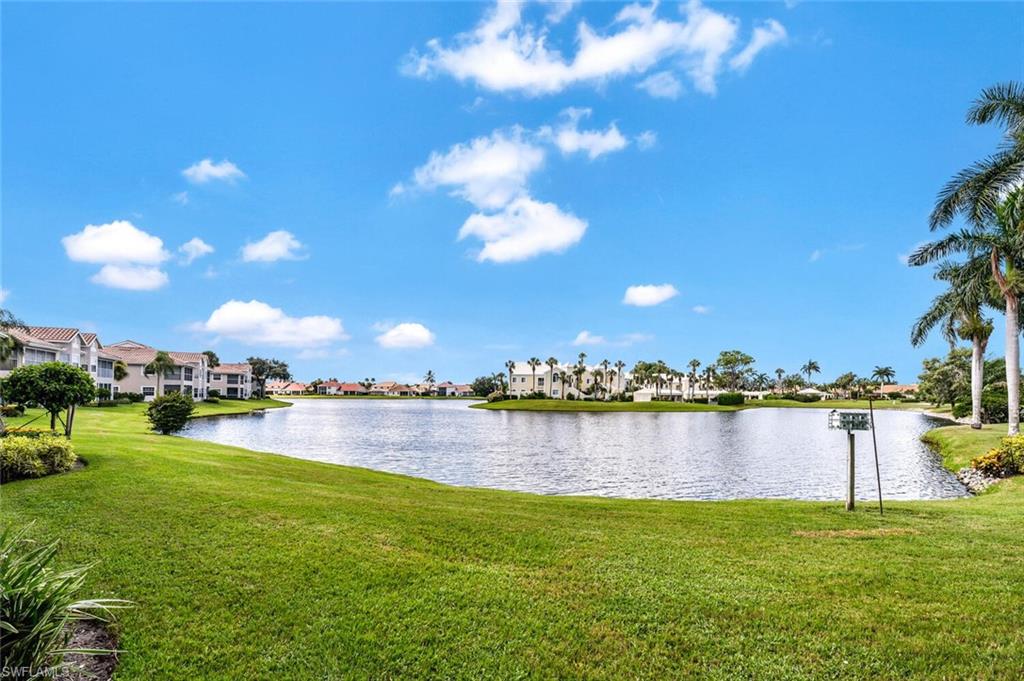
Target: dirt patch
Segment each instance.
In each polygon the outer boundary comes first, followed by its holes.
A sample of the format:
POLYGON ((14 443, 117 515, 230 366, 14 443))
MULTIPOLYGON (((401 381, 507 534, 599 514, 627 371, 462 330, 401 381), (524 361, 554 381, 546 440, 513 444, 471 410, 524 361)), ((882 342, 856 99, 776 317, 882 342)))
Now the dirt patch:
POLYGON ((920 534, 919 531, 908 528, 878 528, 861 530, 857 529, 836 530, 794 531, 793 535, 798 537, 807 538, 872 538, 892 536, 911 535, 920 534))
MULTIPOLYGON (((116 653, 98 655, 68 654, 64 657, 64 667, 54 678, 60 681, 108 681, 112 676, 118 662, 116 653)), ((106 623, 96 620, 86 620, 73 623, 75 629, 67 648, 74 649, 95 649, 114 650, 118 647, 116 638, 108 628, 106 623)))

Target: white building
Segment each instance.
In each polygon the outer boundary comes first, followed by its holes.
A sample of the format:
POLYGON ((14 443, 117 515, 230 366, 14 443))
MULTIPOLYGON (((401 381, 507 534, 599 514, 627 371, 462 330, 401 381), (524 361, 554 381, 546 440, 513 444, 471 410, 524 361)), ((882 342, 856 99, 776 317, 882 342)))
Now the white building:
MULTIPOLYGON (((570 395, 577 398, 594 396, 596 372, 605 373, 601 365, 585 365, 582 375, 577 376, 577 364, 558 364, 553 369, 544 363, 536 367, 536 371, 525 362, 516 362, 510 375, 506 372, 506 378, 510 379, 509 394, 513 396, 520 396, 537 392, 543 393, 552 398, 559 399, 570 395)), ((620 376, 613 367, 609 367, 608 373, 603 375, 598 390, 602 398, 627 390, 630 378, 629 372, 624 370, 620 376)))
POLYGON ((223 397, 246 399, 250 397, 252 392, 252 381, 251 366, 247 363, 222 363, 208 371, 207 377, 208 379, 207 390, 214 389, 223 397))
POLYGON ((6 375, 14 368, 54 361, 58 361, 77 366, 88 372, 101 390, 111 391, 113 384, 113 363, 115 358, 104 350, 95 334, 68 327, 30 327, 26 329, 10 329, 6 331, 18 342, 11 357, 0 365, 0 376, 6 375))

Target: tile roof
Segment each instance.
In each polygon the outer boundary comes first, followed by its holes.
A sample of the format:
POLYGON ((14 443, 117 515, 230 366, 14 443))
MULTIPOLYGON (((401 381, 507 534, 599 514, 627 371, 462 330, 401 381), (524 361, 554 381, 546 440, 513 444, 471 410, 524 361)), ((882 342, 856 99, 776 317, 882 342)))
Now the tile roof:
POLYGON ((32 326, 28 327, 30 335, 41 340, 59 342, 67 342, 73 339, 79 332, 78 328, 62 327, 41 327, 32 326))
POLYGON ((366 388, 360 384, 356 383, 339 383, 339 389, 343 391, 351 391, 366 392, 366 388))
POLYGON ((247 373, 251 371, 251 366, 247 363, 222 363, 212 370, 216 373, 247 373))
MULTIPOLYGON (((129 364, 137 364, 146 365, 153 361, 158 351, 154 348, 130 341, 123 341, 116 344, 107 346, 103 349, 106 353, 129 364)), ((171 351, 167 353, 175 362, 184 364, 193 363, 199 363, 206 357, 201 353, 171 351)))

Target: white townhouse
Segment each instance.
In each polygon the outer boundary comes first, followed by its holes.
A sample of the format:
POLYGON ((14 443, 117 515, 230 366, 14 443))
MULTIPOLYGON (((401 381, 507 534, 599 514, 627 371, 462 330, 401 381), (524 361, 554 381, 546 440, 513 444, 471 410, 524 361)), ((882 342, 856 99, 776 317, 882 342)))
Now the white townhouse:
POLYGON ((77 366, 88 372, 100 390, 111 391, 113 383, 113 363, 115 358, 105 351, 99 341, 96 334, 69 327, 44 327, 32 326, 25 329, 11 329, 7 331, 17 342, 15 350, 11 357, 0 365, 0 376, 6 375, 16 367, 58 361, 77 366))
POLYGON ((214 389, 223 397, 231 398, 248 399, 252 393, 252 379, 251 366, 247 363, 222 363, 217 366, 207 370, 207 391, 214 389))
POLYGON ((205 354, 194 352, 167 352, 176 365, 159 378, 154 374, 147 374, 144 368, 156 358, 157 349, 134 341, 127 340, 104 347, 104 351, 115 359, 123 362, 127 367, 127 376, 113 385, 113 395, 126 392, 141 393, 148 402, 157 395, 158 387, 161 394, 168 394, 178 392, 190 395, 195 399, 205 399, 207 395, 207 382, 208 362, 205 354))
MULTIPOLYGON (((578 381, 576 374, 576 364, 559 364, 554 367, 553 377, 551 367, 545 364, 538 365, 535 372, 526 362, 515 362, 510 378, 509 395, 520 396, 535 392, 542 392, 553 398, 561 398, 570 395, 576 398, 593 395, 596 372, 603 372, 601 365, 586 365, 578 381)), ((617 372, 613 377, 607 374, 603 376, 600 383, 605 393, 617 393, 626 390, 630 379, 630 373, 625 371, 620 376, 617 372)), ((615 369, 609 367, 609 373, 615 369)))

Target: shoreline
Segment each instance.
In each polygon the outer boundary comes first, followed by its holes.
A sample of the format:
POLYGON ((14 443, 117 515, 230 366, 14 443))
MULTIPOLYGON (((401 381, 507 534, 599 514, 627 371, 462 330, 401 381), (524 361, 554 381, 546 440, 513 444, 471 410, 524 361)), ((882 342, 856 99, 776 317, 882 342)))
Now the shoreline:
MULTIPOLYGON (((685 402, 627 402, 542 399, 514 399, 496 402, 473 404, 471 408, 493 411, 516 411, 578 413, 602 413, 625 412, 658 413, 734 412, 756 409, 774 408, 787 409, 836 409, 869 410, 867 400, 824 400, 816 402, 799 402, 788 400, 753 400, 740 405, 730 406, 685 402)), ((954 423, 961 423, 949 413, 935 411, 935 407, 927 403, 913 403, 875 402, 875 410, 915 412, 954 423)))

